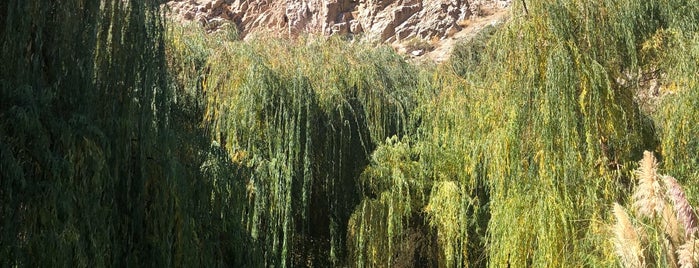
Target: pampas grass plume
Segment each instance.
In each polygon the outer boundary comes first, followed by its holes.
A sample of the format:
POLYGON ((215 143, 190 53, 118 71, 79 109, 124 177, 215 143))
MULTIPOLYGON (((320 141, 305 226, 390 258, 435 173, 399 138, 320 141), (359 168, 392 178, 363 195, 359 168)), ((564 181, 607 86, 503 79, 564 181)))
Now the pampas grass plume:
MULTIPOLYGON (((677 217, 675 212, 671 205, 666 205, 662 217, 662 222, 665 232, 668 236, 672 245, 674 246, 678 246, 686 240, 684 235, 682 226, 677 217)), ((670 251, 674 254, 675 248, 670 251)))
POLYGON ((618 203, 614 203, 614 214, 617 221, 614 227, 614 232, 615 238, 614 242, 617 253, 621 260, 622 265, 625 267, 645 267, 645 259, 643 254, 643 250, 639 236, 636 230, 632 224, 625 210, 618 203))
POLYGON ((652 152, 646 151, 644 153, 644 158, 639 163, 640 165, 637 171, 638 179, 638 186, 633 196, 634 202, 634 206, 639 214, 651 218, 657 215, 662 215, 665 201, 660 183, 658 179, 657 168, 658 163, 652 152))
POLYGON ((680 246, 677 252, 678 256, 678 263, 680 266, 680 268, 692 268, 696 267, 699 262, 699 241, 694 236, 684 244, 680 246))
POLYGON ((679 184, 675 178, 670 176, 662 176, 665 184, 667 188, 667 195, 672 201, 677 218, 682 224, 685 230, 685 238, 687 239, 691 238, 693 234, 697 231, 697 217, 693 209, 687 200, 684 192, 679 184))

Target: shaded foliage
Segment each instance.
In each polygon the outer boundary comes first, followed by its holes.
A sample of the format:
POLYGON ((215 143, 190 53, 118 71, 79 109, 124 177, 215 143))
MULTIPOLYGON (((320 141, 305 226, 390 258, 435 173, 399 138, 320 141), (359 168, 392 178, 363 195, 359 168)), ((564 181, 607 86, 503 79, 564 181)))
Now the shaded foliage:
POLYGON ((236 200, 230 191, 243 191, 245 185, 229 178, 246 170, 229 164, 208 164, 199 169, 204 161, 225 161, 225 154, 209 153, 209 143, 198 126, 201 121, 201 104, 196 106, 196 92, 187 95, 170 81, 165 53, 164 24, 157 1, 65 1, 59 4, 39 1, 4 1, 0 6, 2 33, 0 119, 0 200, 0 261, 5 265, 34 266, 185 266, 242 265, 248 263, 243 230, 228 206, 236 200))

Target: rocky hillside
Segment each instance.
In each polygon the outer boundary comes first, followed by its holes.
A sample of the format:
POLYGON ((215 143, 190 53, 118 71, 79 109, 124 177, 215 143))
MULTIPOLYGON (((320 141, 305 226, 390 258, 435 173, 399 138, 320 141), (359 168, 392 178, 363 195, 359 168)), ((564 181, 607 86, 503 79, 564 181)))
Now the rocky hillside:
POLYGON ((465 21, 493 13, 508 6, 510 1, 488 0, 441 0, 433 1, 411 0, 264 0, 257 1, 236 0, 175 0, 167 3, 173 16, 182 20, 199 21, 208 31, 214 31, 226 23, 234 23, 242 38, 262 31, 284 36, 294 37, 302 33, 309 33, 326 35, 341 34, 360 35, 371 41, 395 43, 416 38, 423 40, 442 40, 452 36, 463 29, 466 25, 465 21))

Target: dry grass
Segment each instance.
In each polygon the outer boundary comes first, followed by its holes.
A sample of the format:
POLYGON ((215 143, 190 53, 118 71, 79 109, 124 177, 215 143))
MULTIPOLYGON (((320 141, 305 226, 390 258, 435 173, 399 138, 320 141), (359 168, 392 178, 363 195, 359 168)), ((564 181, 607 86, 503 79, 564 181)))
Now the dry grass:
POLYGON ((625 267, 645 267, 645 258, 643 254, 643 248, 637 231, 631 222, 628 215, 621 205, 614 203, 614 215, 617 221, 613 229, 615 236, 614 242, 617 253, 621 260, 622 265, 625 267))
MULTIPOLYGON (((685 239, 682 232, 683 228, 677 218, 672 206, 665 206, 662 217, 662 221, 663 229, 669 240, 671 246, 681 244, 685 239)), ((674 249, 669 251, 674 253, 674 249)))
POLYGON ((651 218, 657 216, 662 215, 664 204, 664 198, 657 172, 657 161, 651 152, 645 151, 644 153, 644 157, 639 163, 640 167, 637 171, 638 179, 638 186, 633 196, 635 208, 639 214, 651 218))
POLYGON ((473 23, 470 19, 463 19, 456 23, 459 25, 459 26, 465 28, 469 26, 473 23))
POLYGON ((695 250, 698 243, 695 237, 697 229, 697 217, 682 188, 674 177, 663 175, 657 173, 658 163, 651 152, 646 151, 637 171, 639 184, 633 195, 636 213, 645 227, 635 230, 629 217, 621 206, 616 203, 614 205, 614 214, 617 220, 613 228, 615 236, 614 241, 617 253, 621 263, 624 267, 645 267, 643 261, 662 267, 695 267, 699 259, 699 253, 695 250), (646 233, 650 236, 639 235, 646 233))
POLYGON ((684 192, 679 184, 675 178, 670 176, 663 176, 663 179, 667 188, 667 195, 672 201, 676 215, 677 219, 681 222, 684 228, 685 232, 685 239, 691 239, 692 235, 696 233, 697 229, 697 217, 688 201, 684 192))
POLYGON ((693 236, 688 242, 680 246, 677 252, 678 256, 678 263, 681 268, 691 268, 696 267, 699 262, 699 241, 693 236))
POLYGON ((408 51, 412 52, 413 51, 418 51, 427 52, 431 51, 435 49, 436 43, 433 39, 429 41, 423 39, 419 37, 412 37, 404 42, 404 45, 407 50, 408 51))

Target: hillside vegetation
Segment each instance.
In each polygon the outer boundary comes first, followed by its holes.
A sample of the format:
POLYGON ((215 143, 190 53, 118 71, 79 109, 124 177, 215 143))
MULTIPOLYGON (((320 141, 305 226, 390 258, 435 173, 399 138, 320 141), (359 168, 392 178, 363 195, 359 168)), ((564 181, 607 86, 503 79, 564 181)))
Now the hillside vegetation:
POLYGON ((439 65, 413 65, 388 47, 335 37, 283 40, 260 37, 241 42, 232 27, 208 35, 199 26, 169 22, 153 0, 64 1, 60 3, 10 0, 0 3, 0 231, 0 262, 1 266, 312 267, 597 267, 647 265, 663 267, 693 267, 698 261, 696 214, 690 205, 699 202, 699 2, 691 0, 568 0, 512 2, 510 20, 456 46, 449 61, 439 65))

